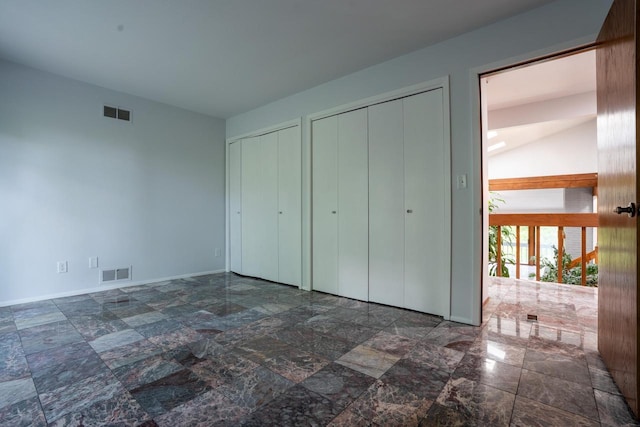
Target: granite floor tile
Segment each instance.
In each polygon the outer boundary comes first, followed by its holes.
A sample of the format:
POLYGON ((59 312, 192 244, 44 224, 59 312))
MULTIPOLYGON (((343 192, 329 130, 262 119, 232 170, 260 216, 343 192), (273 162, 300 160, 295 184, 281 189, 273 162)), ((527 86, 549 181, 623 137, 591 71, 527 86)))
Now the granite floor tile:
POLYGON ((261 366, 258 366, 242 373, 234 372, 227 372, 228 376, 222 377, 223 380, 216 389, 222 393, 235 404, 251 411, 258 407, 263 405, 280 395, 295 385, 293 382, 261 366))
POLYGON ((184 325, 174 319, 165 319, 133 328, 146 338, 167 334, 178 331, 184 327, 184 325))
POLYGON ((517 395, 531 399, 550 406, 598 421, 598 412, 594 398, 594 392, 591 387, 534 372, 523 369, 517 395))
POLYGON ((482 357, 518 367, 522 367, 523 366, 526 349, 525 347, 515 346, 495 341, 487 340, 483 338, 478 338, 469 349, 468 354, 472 354, 479 357, 482 357))
POLYGON ((92 315, 83 315, 85 316, 69 317, 69 321, 74 325, 76 329, 85 339, 90 341, 109 334, 125 330, 131 327, 120 319, 110 320, 102 320, 102 319, 92 315))
POLYGON ((19 335, 17 332, 9 332, 0 335, 0 382, 18 379, 25 377, 29 375, 29 367, 21 343, 19 335))
POLYGON ((64 415, 48 426, 52 427, 75 426, 139 426, 146 421, 150 421, 151 417, 147 414, 133 397, 127 392, 117 393, 112 399, 99 401, 94 404, 64 415))
POLYGON ((242 422, 242 426, 247 427, 271 425, 285 427, 289 426, 294 427, 306 425, 312 425, 323 426, 327 424, 339 414, 333 403, 328 399, 299 385, 288 390, 270 402, 254 411, 242 422))
POLYGON ((53 423, 67 414, 76 413, 90 407, 99 402, 107 401, 125 392, 124 388, 110 372, 92 377, 86 378, 70 385, 66 385, 52 391, 39 394, 40 400, 48 423, 53 423))
POLYGON ((611 375, 607 370, 603 370, 595 367, 589 366, 589 369, 592 387, 598 390, 613 394, 621 394, 611 375))
POLYGON ((489 359, 468 354, 466 354, 454 372, 451 378, 464 378, 502 390, 516 395, 521 373, 521 368, 516 367, 489 359))
POLYGON ((425 399, 432 401, 436 399, 451 376, 446 372, 431 368, 407 359, 401 359, 384 374, 380 379, 384 384, 392 386, 398 389, 397 395, 401 395, 405 394, 419 399, 425 399))
POLYGON ((167 318, 167 316, 160 312, 154 310, 141 314, 136 315, 129 317, 123 318, 122 321, 128 325, 133 328, 163 320, 167 318))
POLYGON ((128 365, 121 366, 113 370, 114 374, 127 389, 131 390, 158 380, 180 371, 184 370, 184 366, 175 362, 167 360, 160 355, 156 355, 145 359, 140 360, 128 365))
POLYGON ((205 382, 200 379, 192 372, 186 369, 182 370, 155 381, 141 386, 130 391, 139 404, 153 417, 163 414, 178 406, 190 401, 203 394, 211 390, 211 387, 205 382))
POLYGON ((427 340, 418 343, 413 349, 406 354, 405 358, 406 358, 429 367, 451 373, 454 371, 465 354, 464 352, 433 344, 427 340))
POLYGON ((15 321, 16 328, 19 330, 47 324, 57 322, 64 321, 68 318, 60 311, 57 310, 33 316, 30 316, 22 318, 16 318, 15 321))
POLYGON ((231 427, 240 425, 240 420, 249 413, 248 409, 239 405, 235 404, 224 395, 215 390, 211 390, 155 418, 155 421, 159 427, 194 426, 202 427, 209 426, 227 426, 231 427))
POLYGON ((430 333, 425 336, 424 341, 440 346, 449 348, 457 351, 464 352, 469 350, 476 338, 472 335, 457 332, 455 328, 434 328, 430 333))
POLYGON ((172 332, 153 336, 148 338, 149 341, 166 351, 201 340, 203 337, 193 329, 184 327, 172 332))
POLYGON ((7 317, 3 318, 0 318, 0 334, 8 332, 16 331, 17 329, 14 321, 12 317, 7 317))
POLYGON ((515 395, 498 389, 463 378, 451 378, 437 398, 437 402, 441 405, 446 406, 464 414, 464 418, 473 420, 480 425, 505 426, 509 425, 515 399, 515 395))
POLYGON ((142 340, 134 342, 134 343, 111 349, 99 354, 101 358, 110 369, 114 370, 121 366, 128 365, 140 360, 162 353, 162 349, 147 340, 142 340))
POLYGON ((132 329, 127 329, 101 336, 89 342, 91 346, 96 352, 101 353, 119 347, 134 343, 142 340, 145 338, 136 331, 132 329))
POLYGON ((531 349, 527 349, 523 367, 528 370, 582 384, 587 386, 591 386, 591 380, 585 357, 579 358, 573 358, 557 354, 541 352, 531 349))
POLYGON ((38 398, 36 397, 32 397, 5 407, 0 407, 0 419, 3 425, 21 427, 46 427, 47 423, 38 398))
POLYGON ((373 427, 374 423, 358 415, 349 409, 348 409, 343 411, 326 426, 329 427, 373 427))
POLYGON ((110 372, 108 368, 96 353, 94 352, 84 357, 71 359, 64 359, 55 364, 44 369, 32 369, 32 377, 37 390, 39 394, 50 392, 64 386, 73 384, 87 378, 110 372))
POLYGON ((310 390, 326 397, 333 402, 338 410, 344 409, 353 401, 362 394, 372 385, 375 380, 373 377, 366 375, 336 363, 331 363, 302 382, 300 384, 310 390))
POLYGON ((375 378, 379 378, 401 358, 363 345, 359 345, 352 350, 341 357, 336 362, 350 368, 375 378))
POLYGON ((62 321, 20 330, 19 332, 25 354, 28 355, 46 350, 50 350, 59 347, 83 341, 83 337, 78 333, 71 323, 67 321, 62 321))
POLYGON ((404 356, 406 354, 414 347, 415 347, 418 341, 399 335, 389 333, 384 331, 380 331, 371 338, 363 343, 363 345, 400 357, 404 356))
POLYGON ((597 351, 597 289, 492 278, 481 328, 448 321, 436 316, 299 289, 227 273, 220 273, 0 308, 0 424, 17 425, 163 425, 329 425, 333 426, 502 425, 599 425, 637 425, 597 351), (527 313, 538 314, 539 322, 526 321, 527 313))
POLYGON ((418 424, 419 420, 423 418, 433 403, 433 401, 419 397, 411 393, 394 386, 387 384, 380 380, 376 380, 360 397, 356 399, 348 409, 360 418, 367 420, 375 425, 386 426, 414 426, 418 424))
POLYGON ((89 358, 96 353, 85 341, 80 342, 60 347, 50 350, 46 350, 38 353, 34 353, 27 356, 27 362, 32 372, 37 372, 45 370, 67 362, 82 358, 89 358))
POLYGON ((317 355, 312 354, 292 347, 287 351, 265 359, 260 363, 265 367, 295 383, 298 383, 309 377, 328 364, 329 360, 317 355))
POLYGON ((0 383, 0 409, 13 405, 20 402, 38 396, 32 379, 28 377, 15 380, 8 381, 0 383))
POLYGON ((601 424, 593 420, 543 404, 539 402, 525 398, 517 395, 511 421, 511 427, 537 427, 560 426, 593 427, 597 427, 601 424))
POLYGON ((75 301, 71 301, 57 302, 56 304, 60 311, 66 315, 71 317, 75 316, 94 315, 101 315, 106 312, 109 316, 116 317, 112 313, 105 309, 102 304, 89 297, 87 298, 75 301))
POLYGON ((476 420, 472 414, 464 411, 458 411, 457 409, 445 406, 435 402, 430 408, 425 417, 420 420, 418 424, 419 427, 466 427, 480 425, 486 425, 476 420))
POLYGON ((619 395, 612 394, 599 390, 595 390, 595 397, 597 404, 600 422, 603 427, 624 426, 640 426, 640 422, 635 418, 625 400, 619 395))

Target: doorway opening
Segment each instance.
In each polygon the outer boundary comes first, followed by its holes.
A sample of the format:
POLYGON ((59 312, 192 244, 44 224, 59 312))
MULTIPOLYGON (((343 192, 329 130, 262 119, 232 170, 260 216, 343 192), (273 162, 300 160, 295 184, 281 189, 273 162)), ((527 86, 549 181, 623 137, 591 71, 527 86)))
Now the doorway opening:
POLYGON ((582 286, 597 286, 597 119, 595 49, 591 48, 480 75, 482 127, 483 220, 483 276, 482 285, 483 315, 492 293, 490 285, 506 278, 537 282, 541 281, 582 286))

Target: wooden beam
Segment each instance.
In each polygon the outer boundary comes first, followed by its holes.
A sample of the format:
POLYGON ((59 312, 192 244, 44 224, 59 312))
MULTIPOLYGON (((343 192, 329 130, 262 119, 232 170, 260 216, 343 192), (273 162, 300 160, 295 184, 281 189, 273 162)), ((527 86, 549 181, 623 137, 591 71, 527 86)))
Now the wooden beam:
POLYGON ((597 188, 598 182, 598 173, 588 173, 586 174, 579 174, 559 175, 517 178, 493 179, 489 180, 489 191, 516 190, 542 189, 557 188, 597 188))
POLYGON ((579 227, 598 227, 598 213, 547 213, 525 214, 506 214, 489 214, 489 225, 497 225, 502 226, 509 225, 532 226, 546 226, 579 227))

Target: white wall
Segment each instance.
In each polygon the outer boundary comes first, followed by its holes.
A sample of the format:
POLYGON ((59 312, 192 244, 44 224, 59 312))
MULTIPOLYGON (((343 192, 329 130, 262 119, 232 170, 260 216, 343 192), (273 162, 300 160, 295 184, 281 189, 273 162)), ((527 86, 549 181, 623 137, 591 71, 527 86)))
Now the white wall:
MULTIPOLYGON (((477 323, 480 319, 480 286, 482 262, 481 240, 482 225, 479 213, 482 204, 479 117, 478 73, 487 71, 586 43, 593 42, 611 4, 611 0, 561 0, 518 16, 377 65, 299 93, 227 120, 227 136, 232 137, 274 124, 386 92, 448 75, 451 80, 452 175, 469 174, 469 188, 452 192, 453 265, 452 278, 452 319, 477 323)), ((307 270, 309 262, 308 246, 309 242, 305 242, 307 270)), ((308 140, 304 140, 303 147, 308 146, 308 140)), ((303 188, 310 188, 306 182, 303 188)))
POLYGON ((88 256, 98 256, 101 268, 132 266, 133 282, 224 269, 224 257, 214 257, 215 247, 224 252, 224 121, 64 78, 0 60, 0 275, 0 304, 99 289, 97 269, 89 269, 88 256), (102 117, 102 103, 131 108, 133 121, 129 123, 102 117), (56 261, 68 261, 69 273, 56 273, 56 261))
POLYGON ((504 178, 512 178, 553 175, 591 173, 597 172, 597 133, 596 118, 582 124, 548 136, 537 141, 500 153, 488 156, 488 173, 489 179, 504 178))

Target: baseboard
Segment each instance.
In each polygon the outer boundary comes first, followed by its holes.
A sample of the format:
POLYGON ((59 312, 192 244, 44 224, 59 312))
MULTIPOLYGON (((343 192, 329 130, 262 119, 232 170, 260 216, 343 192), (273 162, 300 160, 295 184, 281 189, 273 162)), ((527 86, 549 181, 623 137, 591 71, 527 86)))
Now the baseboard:
POLYGON ((454 322, 467 324, 476 326, 478 325, 474 325, 474 322, 470 319, 457 316, 450 316, 450 318, 449 320, 454 322))
POLYGON ((141 280, 136 281, 120 282, 113 284, 81 289, 76 290, 21 299, 5 301, 0 301, 0 307, 22 304, 57 298, 60 298, 104 291, 115 289, 149 284, 159 282, 181 279, 204 275, 213 274, 224 273, 226 269, 221 269, 215 270, 180 275, 165 277, 141 280))

